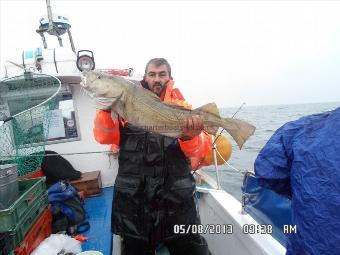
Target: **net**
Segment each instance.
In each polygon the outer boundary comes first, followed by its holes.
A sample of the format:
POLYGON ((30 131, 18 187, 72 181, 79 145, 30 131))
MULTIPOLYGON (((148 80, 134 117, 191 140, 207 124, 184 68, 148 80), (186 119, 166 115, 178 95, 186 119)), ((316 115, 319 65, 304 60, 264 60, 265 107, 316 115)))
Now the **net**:
POLYGON ((44 155, 45 147, 47 141, 50 123, 50 110, 55 109, 56 105, 57 94, 61 86, 60 82, 57 78, 48 75, 26 72, 22 75, 7 79, 0 82, 0 120, 9 120, 2 123, 0 127, 0 165, 17 163, 18 175, 23 176, 39 168, 44 155))

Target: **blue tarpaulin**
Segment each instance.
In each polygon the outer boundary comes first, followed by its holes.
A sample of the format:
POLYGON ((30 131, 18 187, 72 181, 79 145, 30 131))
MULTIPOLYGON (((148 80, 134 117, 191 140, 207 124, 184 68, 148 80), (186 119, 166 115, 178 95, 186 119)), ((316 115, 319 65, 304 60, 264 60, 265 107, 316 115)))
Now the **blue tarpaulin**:
POLYGON ((303 255, 340 255, 340 107, 334 110, 319 114, 310 115, 287 123, 277 130, 260 152, 255 162, 255 174, 261 186, 275 191, 291 199, 292 215, 292 224, 296 225, 297 233, 289 234, 286 254, 303 255))

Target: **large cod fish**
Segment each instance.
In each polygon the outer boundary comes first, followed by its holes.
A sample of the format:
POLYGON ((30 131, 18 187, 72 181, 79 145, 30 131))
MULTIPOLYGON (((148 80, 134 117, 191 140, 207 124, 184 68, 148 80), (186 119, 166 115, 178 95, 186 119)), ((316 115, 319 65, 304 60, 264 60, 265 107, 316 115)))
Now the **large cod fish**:
POLYGON ((129 123, 151 132, 155 132, 163 135, 175 138, 181 137, 182 133, 182 127, 184 119, 193 115, 198 115, 202 118, 205 130, 210 134, 215 135, 219 127, 224 128, 233 138, 241 150, 243 143, 255 132, 255 127, 247 122, 241 120, 229 118, 221 118, 217 107, 215 103, 208 104, 193 110, 186 109, 180 106, 169 104, 162 102, 158 96, 152 92, 137 85, 121 77, 110 75, 95 71, 84 71, 81 84, 89 96, 94 99, 98 108, 106 110, 111 109, 113 114, 118 114, 129 123))

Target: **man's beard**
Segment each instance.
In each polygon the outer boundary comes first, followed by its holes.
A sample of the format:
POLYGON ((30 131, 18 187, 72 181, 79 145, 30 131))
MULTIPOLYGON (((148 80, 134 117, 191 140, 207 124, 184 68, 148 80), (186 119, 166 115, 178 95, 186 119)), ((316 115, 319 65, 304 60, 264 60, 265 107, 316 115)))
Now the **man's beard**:
POLYGON ((153 92, 159 96, 160 96, 163 91, 163 90, 165 86, 163 86, 159 83, 155 83, 157 84, 154 84, 151 90, 153 91, 151 92, 153 92))
POLYGON ((156 94, 156 95, 160 97, 163 92, 166 89, 168 81, 167 81, 163 87, 161 83, 156 83, 151 87, 145 80, 143 81, 145 85, 143 85, 143 87, 148 89, 152 92, 156 94), (155 87, 159 87, 161 89, 156 89, 155 91, 155 87))

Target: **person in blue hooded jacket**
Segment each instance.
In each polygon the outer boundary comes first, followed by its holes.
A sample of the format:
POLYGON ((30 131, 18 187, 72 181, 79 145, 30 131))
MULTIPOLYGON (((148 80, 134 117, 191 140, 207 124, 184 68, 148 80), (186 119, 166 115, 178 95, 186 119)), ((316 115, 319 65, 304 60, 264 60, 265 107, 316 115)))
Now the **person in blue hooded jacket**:
POLYGON ((340 255, 340 108, 328 112, 306 116, 294 121, 285 124, 277 130, 260 152, 255 162, 255 174, 258 179, 260 186, 271 189, 278 193, 291 198, 292 214, 292 223, 296 225, 297 233, 289 234, 287 244, 287 255, 340 255))

